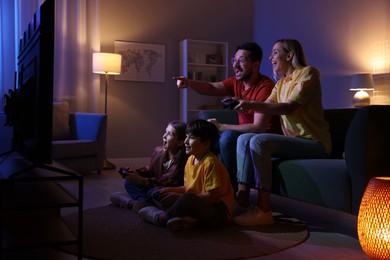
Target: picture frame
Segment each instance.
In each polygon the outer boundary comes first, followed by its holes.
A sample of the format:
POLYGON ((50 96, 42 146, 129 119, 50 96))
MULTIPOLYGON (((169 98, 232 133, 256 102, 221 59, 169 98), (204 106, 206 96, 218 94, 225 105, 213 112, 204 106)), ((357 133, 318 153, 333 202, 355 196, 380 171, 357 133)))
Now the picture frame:
POLYGON ((115 41, 115 53, 123 55, 122 56, 121 74, 115 76, 115 80, 133 81, 156 82, 165 82, 165 45, 123 41, 115 41))

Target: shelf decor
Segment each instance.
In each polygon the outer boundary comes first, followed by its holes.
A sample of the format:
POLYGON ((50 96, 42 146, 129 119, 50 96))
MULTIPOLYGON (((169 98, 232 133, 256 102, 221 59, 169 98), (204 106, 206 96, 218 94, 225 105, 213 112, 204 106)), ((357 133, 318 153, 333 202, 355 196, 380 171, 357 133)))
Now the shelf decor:
POLYGON ((390 259, 390 206, 389 202, 390 198, 390 177, 372 177, 370 180, 364 193, 361 203, 358 216, 358 237, 362 248, 366 255, 372 259, 390 259))
POLYGON ((221 55, 217 55, 209 54, 207 55, 206 56, 206 64, 222 64, 222 57, 221 55))
MULTIPOLYGON (((212 82, 217 82, 225 80, 228 76, 228 53, 228 42, 223 42, 186 39, 180 41, 180 75, 186 76, 192 80, 196 80, 212 82)), ((180 120, 184 122, 188 122, 198 117, 199 111, 205 109, 216 109, 221 108, 221 101, 223 97, 202 95, 191 89, 181 89, 179 92, 180 120)))
POLYGON ((122 72, 121 75, 115 76, 115 80, 139 81, 154 82, 165 82, 165 45, 120 41, 115 41, 115 53, 122 55, 122 64, 121 68, 122 72))

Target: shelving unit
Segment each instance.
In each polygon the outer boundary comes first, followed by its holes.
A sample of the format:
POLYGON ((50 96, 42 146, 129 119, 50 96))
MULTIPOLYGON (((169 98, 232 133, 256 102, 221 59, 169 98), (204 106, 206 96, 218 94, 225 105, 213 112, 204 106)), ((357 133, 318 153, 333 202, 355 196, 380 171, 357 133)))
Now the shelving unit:
POLYGON ((54 163, 50 165, 31 166, 21 157, 10 157, 1 165, 0 178, 0 231, 1 259, 21 259, 26 256, 33 256, 37 259, 47 259, 48 256, 60 259, 67 246, 77 246, 77 258, 82 260, 82 234, 83 190, 83 176, 54 163), (64 222, 60 214, 60 209, 69 207, 74 207, 78 209, 78 225, 76 235, 72 232, 64 222), (61 186, 61 182, 78 182, 78 189, 77 194, 72 194, 61 186))
MULTIPOLYGON (((224 42, 205 41, 186 39, 180 42, 180 74, 189 78, 192 79, 207 81, 221 81, 227 78, 228 74, 228 43, 224 42)), ((197 117, 198 111, 202 109, 221 109, 220 101, 223 98, 200 95, 191 89, 182 89, 180 92, 180 119, 185 122, 187 122, 197 117)))

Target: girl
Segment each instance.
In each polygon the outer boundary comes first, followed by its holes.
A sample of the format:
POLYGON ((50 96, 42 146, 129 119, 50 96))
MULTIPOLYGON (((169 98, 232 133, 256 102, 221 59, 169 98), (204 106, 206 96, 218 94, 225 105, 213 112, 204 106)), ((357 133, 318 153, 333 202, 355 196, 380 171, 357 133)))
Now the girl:
POLYGON ((163 145, 155 148, 149 165, 133 171, 130 167, 126 168, 122 168, 119 170, 122 176, 125 180, 124 185, 127 192, 115 192, 111 194, 111 199, 112 203, 120 207, 129 209, 133 208, 136 203, 143 202, 138 205, 137 210, 141 209, 141 205, 146 205, 153 201, 152 195, 155 191, 167 186, 179 186, 183 184, 184 167, 188 157, 185 152, 184 142, 186 131, 186 124, 178 121, 171 121, 167 126, 163 138, 163 145))

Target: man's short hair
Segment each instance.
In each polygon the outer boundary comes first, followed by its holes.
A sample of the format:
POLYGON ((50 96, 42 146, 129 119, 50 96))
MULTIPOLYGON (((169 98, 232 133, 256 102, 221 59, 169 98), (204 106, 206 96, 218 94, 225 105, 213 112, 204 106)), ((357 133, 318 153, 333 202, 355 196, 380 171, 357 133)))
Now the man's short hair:
POLYGON ((248 43, 239 44, 241 45, 237 46, 236 51, 241 50, 245 50, 249 52, 249 58, 253 61, 259 61, 261 62, 263 54, 263 52, 261 48, 257 43, 253 42, 246 42, 248 43))

